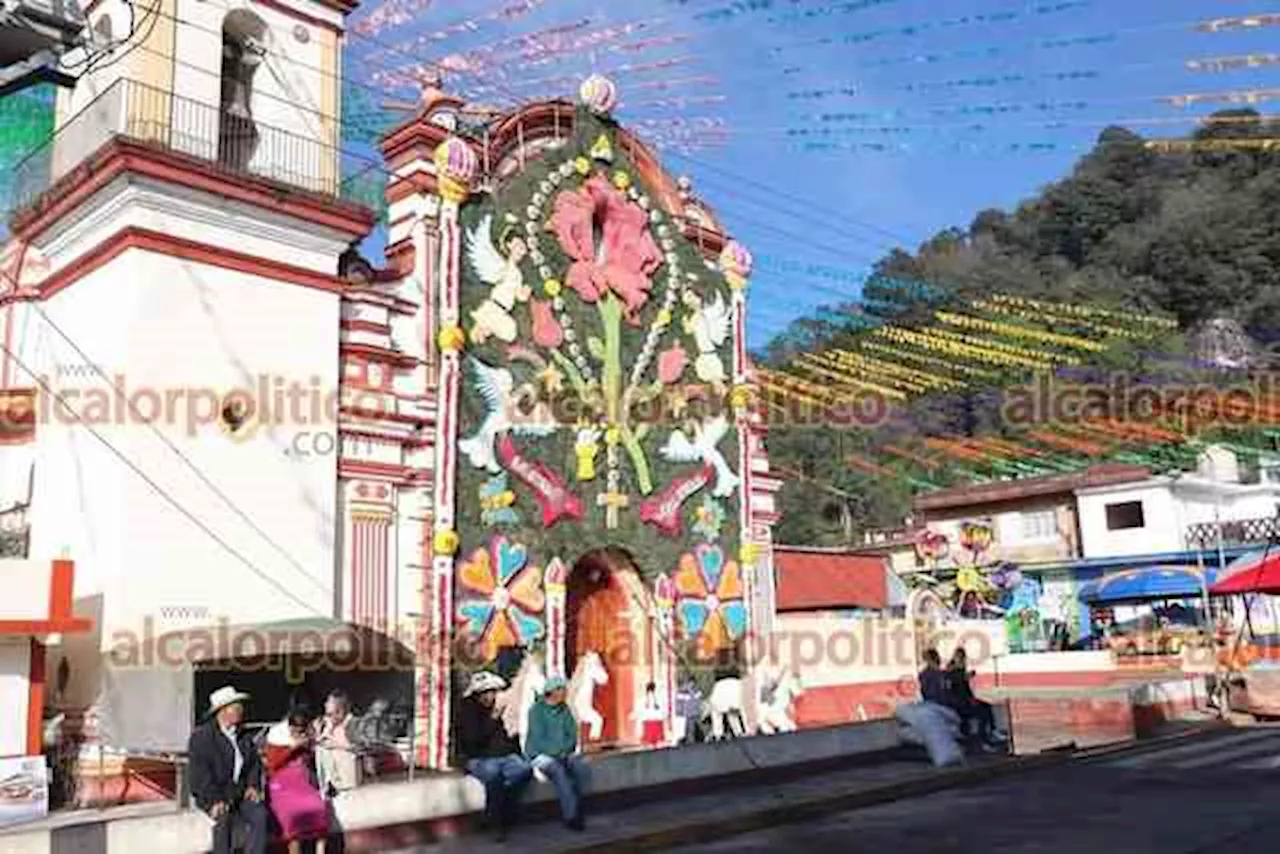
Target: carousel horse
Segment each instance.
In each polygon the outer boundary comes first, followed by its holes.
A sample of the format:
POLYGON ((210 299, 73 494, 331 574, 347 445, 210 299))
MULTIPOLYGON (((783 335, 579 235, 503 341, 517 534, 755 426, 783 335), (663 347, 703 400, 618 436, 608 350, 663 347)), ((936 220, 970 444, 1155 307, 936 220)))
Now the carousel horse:
POLYGON ((529 711, 540 695, 547 678, 540 658, 537 654, 531 653, 524 656, 515 675, 511 678, 507 689, 499 693, 495 705, 499 711, 507 732, 516 736, 523 750, 527 734, 529 711))
POLYGON ((746 734, 746 729, 744 712, 746 692, 743 680, 737 677, 727 677, 719 680, 715 683, 705 705, 704 719, 709 715, 711 723, 711 741, 723 740, 727 731, 731 737, 740 737, 746 734))
POLYGON ((585 724, 589 726, 589 739, 593 741, 600 738, 603 730, 604 718, 594 707, 594 694, 597 686, 607 684, 609 677, 599 654, 594 651, 587 651, 579 659, 573 675, 570 680, 568 694, 568 703, 580 725, 585 724))
POLYGON ((804 690, 803 684, 798 674, 794 672, 789 672, 777 680, 772 689, 771 695, 762 705, 759 729, 761 733, 769 735, 785 732, 795 732, 797 727, 790 710, 795 699, 803 694, 804 690))

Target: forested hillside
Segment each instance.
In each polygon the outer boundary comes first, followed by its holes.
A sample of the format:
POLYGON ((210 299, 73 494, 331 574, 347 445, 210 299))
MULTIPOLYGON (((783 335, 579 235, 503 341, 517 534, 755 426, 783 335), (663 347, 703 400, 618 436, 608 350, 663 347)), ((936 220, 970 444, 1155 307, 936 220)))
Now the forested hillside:
MULTIPOLYGON (((1280 340, 1280 150, 1267 142, 1280 139, 1280 122, 1266 120, 1250 109, 1216 113, 1191 138, 1169 145, 1154 144, 1123 128, 1108 128, 1066 178, 1047 187, 1013 211, 980 211, 967 227, 941 231, 913 253, 898 249, 879 261, 860 301, 834 306, 794 323, 759 355, 761 363, 780 368, 796 353, 849 345, 871 326, 889 322, 910 327, 930 322, 937 311, 995 294, 1160 313, 1177 320, 1178 331, 1130 352, 1108 353, 1075 370, 1076 380, 1123 369, 1140 381, 1161 381, 1199 370, 1184 357, 1188 334, 1219 318, 1237 321, 1254 340, 1266 346, 1280 340)), ((862 527, 893 525, 909 512, 913 486, 872 476, 842 464, 851 449, 871 450, 887 436, 999 435, 998 390, 989 388, 926 396, 896 407, 892 423, 874 432, 805 427, 772 430, 768 447, 775 466, 805 475, 784 489, 780 541, 836 544, 855 540, 862 527)))

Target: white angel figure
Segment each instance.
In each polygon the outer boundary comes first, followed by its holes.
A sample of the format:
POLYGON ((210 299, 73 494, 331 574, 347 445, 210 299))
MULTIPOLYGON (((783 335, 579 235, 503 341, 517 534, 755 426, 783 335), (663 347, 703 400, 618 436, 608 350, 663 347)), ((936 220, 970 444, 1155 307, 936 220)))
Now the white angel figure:
POLYGON ((731 311, 718 291, 712 302, 706 305, 694 291, 686 291, 683 298, 684 305, 693 312, 685 317, 683 326, 687 334, 691 334, 694 338, 699 354, 694 363, 694 371, 699 379, 707 383, 723 383, 726 377, 724 365, 717 351, 729 337, 731 311))
POLYGON ((723 455, 717 447, 728 431, 729 421, 723 416, 716 416, 695 427, 692 440, 681 430, 673 431, 659 453, 666 459, 677 462, 701 462, 712 467, 716 474, 716 482, 712 494, 717 497, 726 497, 732 494, 739 484, 739 478, 730 468, 723 455))
POLYGON ((495 439, 507 432, 528 436, 548 436, 556 430, 551 413, 545 404, 538 403, 532 414, 527 415, 519 411, 513 375, 509 370, 488 365, 477 359, 472 359, 471 363, 476 387, 484 398, 487 409, 485 417, 473 435, 459 441, 458 450, 466 455, 473 466, 495 473, 502 471, 495 453, 495 439))
POLYGON ((499 239, 501 250, 491 241, 492 215, 486 215, 475 228, 467 234, 467 255, 469 263, 478 277, 492 288, 490 294, 480 306, 470 313, 474 324, 471 332, 472 340, 479 344, 492 335, 505 343, 516 342, 518 331, 512 312, 516 303, 528 301, 532 290, 525 285, 519 265, 528 252, 526 241, 511 227, 505 228, 499 239))

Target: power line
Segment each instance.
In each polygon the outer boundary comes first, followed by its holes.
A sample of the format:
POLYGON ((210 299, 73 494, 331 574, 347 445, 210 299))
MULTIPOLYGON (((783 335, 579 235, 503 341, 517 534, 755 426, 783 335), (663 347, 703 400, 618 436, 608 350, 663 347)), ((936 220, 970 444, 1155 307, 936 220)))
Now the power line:
MULTIPOLYGON (((1219 116, 1197 115, 1150 117, 1124 117, 1105 119, 1008 122, 1003 126, 1034 128, 1049 130, 1072 128, 1087 128, 1117 126, 1150 127, 1198 124, 1206 126, 1221 125, 1247 125, 1277 120, 1280 115, 1266 114, 1255 116, 1219 116)), ((811 129, 776 129, 775 133, 785 131, 782 135, 793 137, 796 141, 862 135, 884 136, 908 133, 917 130, 943 133, 955 131, 985 133, 1002 128, 999 124, 989 125, 982 122, 900 125, 853 125, 846 127, 811 129)), ((1272 97, 1266 100, 1280 100, 1280 88, 1272 97)))
POLYGON ((822 211, 838 221, 846 222, 857 228, 864 229, 899 242, 912 243, 912 239, 874 224, 860 221, 851 217, 846 213, 838 212, 811 199, 805 199, 786 192, 775 185, 766 184, 758 180, 724 168, 724 167, 681 154, 673 154, 674 158, 721 175, 737 184, 755 188, 763 193, 767 193, 772 201, 779 199, 802 205, 809 211, 822 211))
MULTIPOLYGON (((757 227, 776 232, 790 239, 805 243, 813 247, 825 252, 842 257, 847 257, 851 251, 848 247, 838 248, 815 242, 803 235, 799 235, 792 232, 781 230, 774 226, 756 221, 743 217, 739 217, 743 222, 755 224, 757 227)), ((162 56, 170 59, 186 67, 190 67, 208 74, 212 76, 216 76, 213 71, 201 68, 171 54, 165 54, 164 52, 155 50, 146 45, 142 49, 155 55, 162 56)), ((176 16, 172 16, 160 11, 159 15, 171 18, 177 22, 211 34, 220 35, 220 32, 213 29, 192 23, 176 16)), ((383 166, 373 161, 367 161, 372 166, 380 171, 388 177, 392 174, 383 166)), ((284 59, 297 62, 276 52, 267 50, 267 54, 275 57, 284 59)), ((348 154, 359 158, 365 160, 363 156, 355 154, 345 149, 340 148, 336 149, 341 153, 348 154)), ((316 73, 326 73, 322 70, 304 63, 298 63, 304 67, 318 72, 316 73)), ((753 203, 749 197, 745 197, 740 193, 727 193, 731 195, 736 195, 750 204, 753 203)), ((843 297, 847 298, 851 295, 832 290, 831 292, 836 293, 843 297)), ((863 257, 876 257, 871 253, 863 253, 863 257)), ((388 94, 369 87, 373 91, 378 92, 383 95, 388 94)), ((286 103, 285 99, 275 98, 275 99, 286 103)), ((337 124, 341 126, 340 116, 337 120, 337 124)))
MULTIPOLYGON (((1113 42, 1119 37, 1133 34, 1175 30, 1194 31, 1206 22, 1202 19, 1145 24, 1119 28, 1107 32, 1064 35, 1035 39, 1019 43, 953 50, 934 54, 915 53, 869 59, 855 64, 853 68, 862 69, 906 65, 933 64, 946 60, 959 59, 972 60, 991 59, 1025 53, 1083 47, 1113 42)), ((827 46, 836 47, 853 43, 844 39, 859 35, 851 33, 843 36, 834 36, 823 40, 827 46)), ((770 53, 775 56, 791 48, 787 46, 770 48, 770 53)), ((796 72, 810 72, 814 69, 797 68, 796 72)))

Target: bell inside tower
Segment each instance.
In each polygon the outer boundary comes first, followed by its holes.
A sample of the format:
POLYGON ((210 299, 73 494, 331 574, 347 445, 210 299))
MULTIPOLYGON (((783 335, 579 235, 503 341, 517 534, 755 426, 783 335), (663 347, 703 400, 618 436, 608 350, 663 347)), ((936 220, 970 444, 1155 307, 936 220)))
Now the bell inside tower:
POLYGON ((252 112, 254 76, 264 59, 266 51, 264 42, 266 27, 262 20, 252 13, 244 10, 234 10, 224 20, 222 36, 221 100, 219 114, 218 163, 236 170, 247 170, 256 152, 259 136, 252 112))

